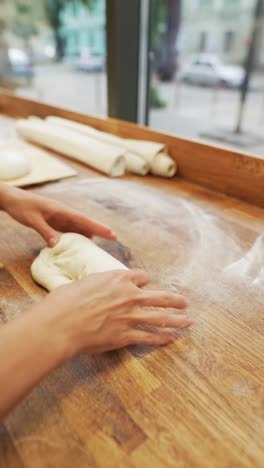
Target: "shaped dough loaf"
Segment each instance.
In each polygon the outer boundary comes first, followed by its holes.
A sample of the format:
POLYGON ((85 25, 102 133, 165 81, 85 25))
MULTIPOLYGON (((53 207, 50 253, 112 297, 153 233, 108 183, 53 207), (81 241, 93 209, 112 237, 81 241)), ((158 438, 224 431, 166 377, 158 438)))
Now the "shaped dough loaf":
POLYGON ((87 238, 81 235, 73 233, 67 233, 62 235, 57 245, 52 248, 44 248, 32 264, 31 269, 32 275, 35 281, 49 291, 66 284, 81 279, 89 274, 114 270, 128 270, 123 264, 99 247, 87 238))
POLYGON ((15 149, 9 148, 0 149, 0 180, 10 180, 23 177, 28 174, 31 170, 31 162, 28 156, 19 151, 15 149))
POLYGON ((27 139, 80 161, 108 175, 115 177, 124 175, 126 167, 125 164, 125 159, 122 153, 122 149, 105 144, 102 142, 89 137, 85 135, 81 135, 68 129, 66 130, 57 126, 53 126, 46 122, 40 119, 35 118, 27 120, 18 120, 16 127, 18 134, 27 139))
POLYGON ((145 161, 150 167, 151 172, 155 175, 166 177, 172 177, 175 175, 177 168, 175 161, 166 154, 166 145, 159 143, 149 141, 128 139, 119 137, 105 132, 99 131, 90 126, 86 125, 70 120, 54 116, 50 116, 45 119, 51 123, 83 134, 92 136, 102 141, 117 145, 126 149, 127 167, 132 172, 136 172, 133 168, 136 162, 133 158, 140 158, 145 160, 145 161), (129 161, 131 161, 131 167, 129 167, 129 161))

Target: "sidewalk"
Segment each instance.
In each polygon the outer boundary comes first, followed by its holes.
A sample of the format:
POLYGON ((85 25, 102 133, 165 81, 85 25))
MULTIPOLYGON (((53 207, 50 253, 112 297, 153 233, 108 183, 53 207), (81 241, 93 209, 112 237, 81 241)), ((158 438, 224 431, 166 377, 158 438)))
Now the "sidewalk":
POLYGON ((30 99, 37 100, 60 107, 68 108, 68 109, 105 118, 107 114, 107 98, 106 73, 88 73, 82 72, 75 68, 70 64, 60 64, 41 65, 35 67, 33 84, 32 88, 22 88, 17 90, 17 94, 30 99))
MULTIPOLYGON (((237 150, 241 152, 249 153, 264 157, 264 144, 248 146, 242 149, 237 146, 224 144, 217 141, 214 142, 210 139, 201 138, 201 134, 216 130, 226 130, 231 131, 235 128, 239 104, 239 92, 236 90, 223 90, 215 91, 211 89, 172 83, 160 83, 159 86, 160 97, 168 104, 164 109, 152 109, 150 113, 150 127, 157 129, 184 137, 201 141, 212 144, 237 150)), ((257 136, 264 137, 264 92, 261 87, 262 81, 258 76, 258 80, 255 80, 258 90, 251 91, 248 96, 243 122, 243 130, 257 136)))

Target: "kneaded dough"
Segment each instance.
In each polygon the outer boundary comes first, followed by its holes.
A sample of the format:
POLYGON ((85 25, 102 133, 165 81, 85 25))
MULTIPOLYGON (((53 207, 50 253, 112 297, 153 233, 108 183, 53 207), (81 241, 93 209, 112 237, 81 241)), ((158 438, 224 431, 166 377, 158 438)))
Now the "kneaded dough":
POLYGON ((0 180, 10 180, 22 177, 28 174, 31 170, 31 163, 30 158, 26 155, 15 149, 9 148, 0 149, 0 180))
POLYGON ((127 270, 126 266, 99 247, 89 239, 79 234, 71 233, 67 233, 62 235, 57 245, 52 248, 44 248, 32 264, 31 269, 32 275, 35 281, 49 291, 68 283, 79 280, 88 275, 94 273, 116 270, 127 270))

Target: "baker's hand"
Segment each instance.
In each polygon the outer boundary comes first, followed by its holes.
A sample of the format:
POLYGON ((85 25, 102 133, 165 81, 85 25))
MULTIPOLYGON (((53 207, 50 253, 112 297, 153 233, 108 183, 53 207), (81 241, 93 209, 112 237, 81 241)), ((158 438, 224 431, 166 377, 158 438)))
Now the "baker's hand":
POLYGON ((34 229, 45 239, 49 246, 55 246, 59 239, 58 231, 63 232, 75 232, 83 235, 87 237, 91 237, 95 235, 111 239, 117 238, 110 228, 74 210, 67 207, 61 203, 35 195, 31 192, 27 192, 23 190, 10 187, 5 184, 0 184, 0 207, 10 214, 14 219, 23 224, 34 229))
POLYGON ((184 297, 177 294, 160 291, 145 290, 141 289, 148 281, 146 273, 140 270, 122 271, 94 274, 74 283, 59 288, 51 292, 39 305, 44 311, 45 321, 49 323, 50 333, 55 333, 57 343, 65 343, 66 354, 65 360, 84 351, 92 354, 120 348, 132 344, 162 345, 174 340, 174 334, 167 328, 180 329, 188 327, 192 324, 191 318, 185 314, 178 314, 166 308, 185 309, 188 303, 184 297), (155 331, 141 328, 147 326, 160 327, 155 331), (163 309, 146 310, 145 307, 156 307, 163 309))
POLYGON ((163 345, 173 340, 173 333, 166 328, 180 329, 191 325, 191 319, 186 315, 176 313, 166 308, 183 309, 187 306, 186 301, 182 296, 161 291, 142 290, 143 285, 148 282, 145 272, 124 270, 91 275, 82 280, 59 288, 50 293, 46 298, 33 306, 14 320, 0 328, 0 354, 1 358, 0 375, 1 392, 0 405, 0 419, 4 417, 32 388, 54 369, 60 366, 73 356, 83 352, 92 354, 120 348, 130 344, 163 345), (142 327, 148 325, 160 328, 155 332, 142 327), (143 307, 153 306, 148 310, 143 307))

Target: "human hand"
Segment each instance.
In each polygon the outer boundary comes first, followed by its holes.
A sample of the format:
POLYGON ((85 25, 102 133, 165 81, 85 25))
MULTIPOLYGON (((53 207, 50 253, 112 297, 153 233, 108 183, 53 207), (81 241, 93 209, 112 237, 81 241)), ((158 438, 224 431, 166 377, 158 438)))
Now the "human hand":
POLYGON ((95 235, 115 240, 116 236, 110 228, 86 216, 75 210, 69 208, 59 202, 45 198, 23 190, 7 186, 6 184, 0 184, 0 207, 10 214, 9 215, 22 224, 32 228, 38 232, 46 241, 50 247, 55 246, 59 239, 59 235, 57 231, 64 232, 73 232, 81 234, 87 237, 91 237, 95 235))
POLYGON ((177 294, 160 291, 153 291, 140 289, 149 282, 146 273, 139 270, 115 271, 94 274, 74 283, 58 288, 50 293, 40 305, 45 309, 45 319, 51 322, 51 330, 58 334, 58 341, 66 343, 65 347, 67 358, 85 351, 91 354, 120 348, 131 344, 162 345, 173 341, 174 335, 168 328, 180 329, 189 327, 192 323, 192 319, 185 314, 179 314, 166 310, 167 308, 184 309, 188 306, 185 298, 177 294), (163 328, 155 331, 139 328, 146 325, 163 328), (143 307, 158 307, 164 310, 147 311, 143 307))
POLYGON ((54 369, 60 366, 73 356, 84 351, 91 354, 120 348, 130 344, 163 345, 173 340, 173 334, 165 328, 187 328, 193 323, 187 315, 178 315, 165 308, 185 309, 187 302, 182 296, 161 291, 150 291, 141 289, 148 281, 145 272, 135 270, 133 271, 115 271, 90 275, 80 281, 59 288, 50 293, 45 299, 34 305, 24 313, 0 329, 0 356, 4 357, 1 362, 0 371, 1 394, 0 405, 0 419, 4 417, 32 388, 54 369), (160 327, 156 332, 140 328, 146 325, 160 327), (143 310, 147 306, 161 307, 163 310, 143 310))

